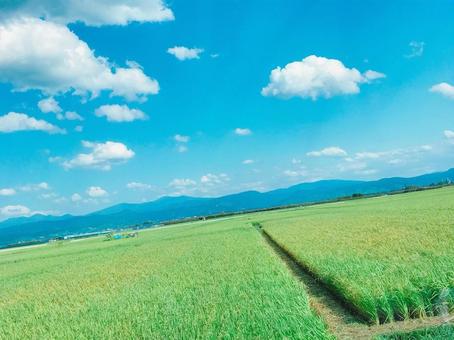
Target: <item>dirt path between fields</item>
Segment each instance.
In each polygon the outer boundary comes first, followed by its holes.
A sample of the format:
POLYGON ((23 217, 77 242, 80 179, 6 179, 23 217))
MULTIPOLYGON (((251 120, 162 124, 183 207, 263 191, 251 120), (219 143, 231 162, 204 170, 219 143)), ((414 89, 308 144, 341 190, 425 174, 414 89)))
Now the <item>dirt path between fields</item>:
POLYGON ((356 313, 348 306, 344 304, 336 297, 319 281, 311 275, 297 262, 295 258, 277 243, 267 232, 262 229, 260 225, 256 224, 255 227, 269 246, 279 257, 296 278, 303 284, 309 296, 311 306, 324 320, 330 332, 335 335, 338 339, 372 339, 379 335, 391 334, 397 332, 406 332, 453 323, 454 319, 453 315, 431 317, 392 322, 378 325, 369 325, 356 313))

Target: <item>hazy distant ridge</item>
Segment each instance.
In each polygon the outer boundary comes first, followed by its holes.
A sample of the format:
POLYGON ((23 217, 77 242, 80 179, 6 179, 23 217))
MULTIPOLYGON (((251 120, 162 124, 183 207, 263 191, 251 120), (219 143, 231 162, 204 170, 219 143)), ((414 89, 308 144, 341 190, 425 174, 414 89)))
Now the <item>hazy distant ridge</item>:
POLYGON ((433 173, 411 178, 387 178, 374 181, 326 180, 309 183, 304 183, 285 188, 262 193, 255 191, 248 191, 216 198, 200 198, 183 196, 177 197, 164 197, 152 202, 137 204, 120 204, 82 216, 65 215, 61 216, 52 216, 36 215, 31 217, 10 219, 0 223, 0 246, 38 238, 44 239, 71 234, 98 231, 150 221, 155 223, 165 221, 189 217, 267 208, 292 204, 322 201, 359 193, 365 194, 385 192, 403 189, 408 186, 425 186, 447 180, 454 181, 454 168, 444 172, 433 173))

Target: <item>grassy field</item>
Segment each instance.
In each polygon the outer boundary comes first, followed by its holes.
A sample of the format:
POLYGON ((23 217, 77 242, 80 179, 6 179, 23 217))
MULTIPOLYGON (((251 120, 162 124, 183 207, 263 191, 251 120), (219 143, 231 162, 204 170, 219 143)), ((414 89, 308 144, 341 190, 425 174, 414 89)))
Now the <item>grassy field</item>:
POLYGON ((442 326, 420 330, 408 333, 398 333, 390 335, 382 336, 377 337, 376 340, 441 340, 454 339, 454 325, 444 325, 442 326))
POLYGON ((158 230, 141 232, 139 238, 106 242, 99 238, 26 249, 11 250, 0 253, 0 339, 133 339, 146 338, 169 339, 200 338, 285 338, 330 339, 323 322, 310 310, 306 293, 254 229, 244 220, 235 218, 217 222, 196 223, 158 230))
MULTIPOLYGON (((160 229, 142 231, 138 238, 109 241, 99 238, 51 244, 33 248, 15 249, 0 252, 0 339, 23 339, 206 338, 274 338, 333 339, 323 321, 310 309, 306 290, 253 226, 259 223, 265 231, 305 267, 367 320, 375 323, 452 311, 454 307, 454 187, 437 190, 242 215, 213 221, 188 223, 160 229)), ((383 339, 409 339, 440 338, 453 332, 451 326, 383 337, 383 339)))
POLYGON ((255 216, 269 235, 295 257, 300 262, 368 320, 373 323, 431 315, 454 309, 454 187, 449 187, 436 190, 320 205, 297 209, 273 212, 255 216))

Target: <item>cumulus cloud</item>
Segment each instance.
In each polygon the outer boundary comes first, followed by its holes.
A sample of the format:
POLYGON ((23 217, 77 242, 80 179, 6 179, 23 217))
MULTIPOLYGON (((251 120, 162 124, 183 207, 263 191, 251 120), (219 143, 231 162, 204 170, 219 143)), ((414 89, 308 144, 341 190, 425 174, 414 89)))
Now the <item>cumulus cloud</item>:
POLYGON ((251 135, 252 133, 252 131, 248 128, 236 128, 234 131, 235 134, 240 136, 244 136, 251 135))
POLYGON ((188 147, 186 144, 190 141, 190 137, 188 136, 177 134, 174 137, 175 142, 176 140, 176 149, 179 153, 183 153, 188 151, 188 147))
POLYGON ((411 58, 418 57, 422 56, 424 51, 425 43, 421 41, 411 41, 409 44, 411 51, 408 55, 405 55, 406 58, 411 58))
POLYGON ((42 131, 51 134, 64 134, 67 132, 65 130, 43 120, 36 119, 25 114, 13 112, 10 112, 4 116, 0 116, 0 132, 7 133, 22 131, 42 131))
POLYGON ((138 109, 131 109, 126 105, 120 105, 114 104, 116 105, 103 105, 95 110, 95 115, 99 117, 106 117, 109 122, 131 122, 137 120, 145 120, 149 117, 142 111, 138 109))
POLYGON ((295 97, 316 99, 320 97, 329 98, 338 95, 356 94, 360 92, 360 85, 364 83, 369 83, 376 79, 385 77, 384 73, 369 70, 362 74, 357 69, 346 67, 341 61, 334 59, 330 59, 311 55, 302 60, 287 64, 284 68, 278 67, 271 71, 269 84, 261 90, 262 96, 273 96, 285 98, 295 97))
POLYGON ((347 152, 341 148, 336 146, 331 146, 333 147, 328 147, 318 151, 312 151, 307 153, 307 156, 314 157, 319 157, 323 156, 332 157, 343 157, 347 156, 347 152))
POLYGON ((62 112, 62 110, 58 102, 52 97, 48 97, 50 98, 43 99, 38 102, 38 107, 42 113, 58 113, 62 112))
POLYGON ((128 189, 135 190, 151 190, 152 188, 152 186, 148 184, 139 182, 131 182, 126 185, 126 186, 128 189))
POLYGON ((175 178, 177 179, 173 179, 169 184, 169 186, 178 189, 184 188, 197 185, 197 184, 194 180, 181 178, 175 178))
POLYGON ((86 191, 86 192, 89 197, 96 198, 104 197, 108 196, 108 192, 102 188, 98 186, 90 186, 86 191))
MULTIPOLYGON (((90 168, 104 170, 111 170, 112 165, 125 162, 134 157, 135 153, 124 144, 123 143, 108 141, 104 143, 98 143, 86 141, 81 142, 84 147, 92 150, 88 153, 80 153, 72 159, 63 161, 62 165, 65 169, 82 168, 90 168)), ((50 160, 58 161, 59 160, 54 158, 50 160)))
POLYGON ((209 173, 205 175, 203 175, 200 179, 200 183, 202 184, 211 186, 224 183, 230 181, 230 179, 228 175, 224 173, 222 173, 217 175, 215 174, 209 173))
POLYGON ((193 59, 197 59, 201 58, 198 56, 205 50, 198 48, 189 48, 182 46, 176 46, 168 49, 167 52, 172 55, 173 55, 179 60, 183 61, 184 60, 193 59))
POLYGON ((445 130, 444 133, 445 137, 450 140, 453 140, 454 142, 454 131, 449 130, 445 130))
POLYGON ((429 90, 431 92, 432 92, 440 94, 450 99, 454 99, 454 86, 451 85, 445 82, 444 82, 433 85, 429 90))
POLYGON ((195 194, 202 195, 208 195, 219 194, 220 190, 224 192, 227 187, 231 177, 224 173, 215 174, 211 173, 206 174, 201 176, 199 181, 194 180, 187 178, 177 178, 172 180, 168 185, 176 191, 172 194, 183 195, 191 195, 195 194))
POLYGON ((113 25, 126 25, 131 22, 161 22, 175 19, 173 13, 162 0, 58 0, 20 0, 4 4, 0 4, 0 9, 7 17, 16 16, 32 16, 63 24, 79 22, 92 26, 113 25))
POLYGON ((283 173, 285 176, 293 178, 307 176, 307 174, 308 172, 303 168, 295 170, 291 170, 289 169, 284 171, 283 173))
POLYGON ((72 111, 68 111, 63 114, 57 114, 57 119, 61 120, 65 120, 76 121, 74 120, 82 121, 84 120, 82 116, 81 116, 76 112, 72 111))
POLYGON ((174 140, 177 142, 182 143, 188 143, 190 141, 190 137, 188 136, 177 134, 174 136, 174 140))
POLYGON ((16 190, 12 188, 2 188, 4 189, 0 189, 0 196, 12 196, 16 194, 16 190))
POLYGON ((250 159, 245 159, 247 160, 243 160, 242 163, 242 164, 249 165, 254 163, 254 160, 250 159))
POLYGON ((50 185, 46 182, 39 182, 41 183, 33 184, 29 184, 19 187, 19 190, 26 192, 37 191, 46 190, 50 190, 50 185))
POLYGON ((111 96, 119 96, 131 100, 145 101, 147 96, 159 93, 159 85, 157 81, 148 77, 136 63, 128 63, 128 67, 118 67, 109 62, 107 58, 95 56, 94 51, 65 26, 39 19, 25 18, 24 19, 8 20, 0 24, 0 82, 11 83, 15 91, 39 90, 46 94, 53 95, 64 93, 69 91, 76 95, 96 97, 103 91, 110 91, 111 96))

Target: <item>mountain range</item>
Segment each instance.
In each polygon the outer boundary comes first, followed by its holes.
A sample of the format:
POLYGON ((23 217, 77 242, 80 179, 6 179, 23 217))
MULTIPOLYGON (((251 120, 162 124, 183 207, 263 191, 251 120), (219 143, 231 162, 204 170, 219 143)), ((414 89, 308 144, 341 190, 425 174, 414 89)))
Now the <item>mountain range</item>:
POLYGON ((266 192, 248 191, 220 197, 210 198, 203 198, 184 196, 173 197, 167 196, 154 201, 137 204, 120 204, 82 216, 67 215, 57 216, 36 215, 29 217, 22 217, 9 219, 0 223, 0 247, 15 243, 33 240, 40 240, 44 241, 56 237, 82 233, 95 232, 141 224, 154 225, 162 222, 198 216, 238 212, 330 200, 355 194, 374 194, 401 190, 410 186, 426 186, 446 181, 454 182, 454 168, 447 171, 427 174, 410 178, 396 177, 370 181, 346 180, 324 180, 308 183, 302 183, 290 187, 266 192))

